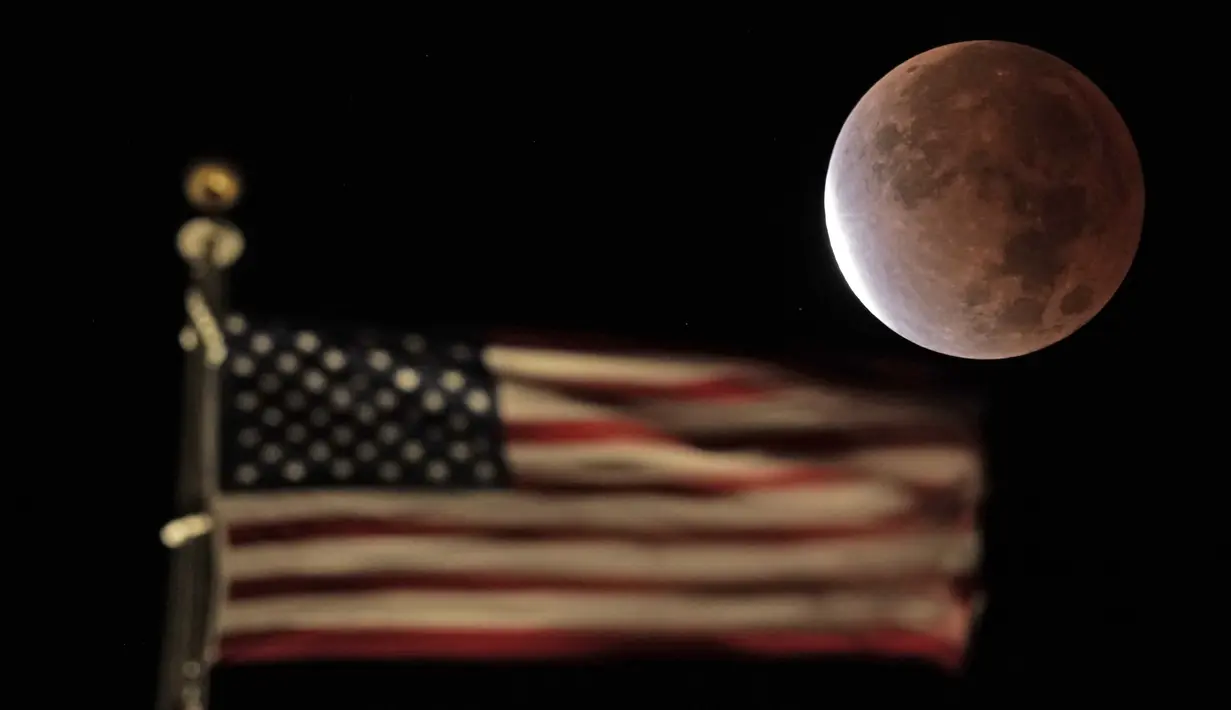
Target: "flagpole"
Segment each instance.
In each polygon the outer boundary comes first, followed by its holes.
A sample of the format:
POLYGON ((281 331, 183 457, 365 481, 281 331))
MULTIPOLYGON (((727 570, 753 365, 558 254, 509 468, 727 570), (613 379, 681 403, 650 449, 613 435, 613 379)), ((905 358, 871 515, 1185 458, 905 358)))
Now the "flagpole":
POLYGON ((212 509, 219 478, 220 369, 227 359, 221 320, 226 311, 226 271, 243 254, 243 234, 221 217, 235 205, 241 194, 241 180, 233 169, 221 163, 201 163, 190 169, 185 184, 186 197, 199 214, 181 227, 177 237, 177 249, 189 268, 190 279, 183 299, 187 322, 180 334, 180 343, 185 352, 185 385, 180 465, 175 498, 175 518, 161 529, 162 542, 170 549, 170 579, 157 710, 204 710, 208 705, 208 673, 214 654, 214 605, 218 596, 212 509))

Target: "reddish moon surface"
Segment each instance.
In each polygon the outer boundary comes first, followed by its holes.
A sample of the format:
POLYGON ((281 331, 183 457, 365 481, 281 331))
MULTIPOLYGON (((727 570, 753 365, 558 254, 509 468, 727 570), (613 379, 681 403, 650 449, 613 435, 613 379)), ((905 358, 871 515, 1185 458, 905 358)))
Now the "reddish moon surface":
POLYGON ((830 161, 825 186, 825 219, 831 245, 844 277, 862 303, 889 328, 918 345, 948 355, 976 359, 1016 357, 1052 345, 1082 327, 1108 303, 1125 278, 1138 247, 1144 214, 1144 184, 1140 162, 1130 132, 1110 100, 1086 77, 1060 59, 1024 45, 981 40, 949 45, 920 54, 894 69, 862 97, 841 130, 830 161))

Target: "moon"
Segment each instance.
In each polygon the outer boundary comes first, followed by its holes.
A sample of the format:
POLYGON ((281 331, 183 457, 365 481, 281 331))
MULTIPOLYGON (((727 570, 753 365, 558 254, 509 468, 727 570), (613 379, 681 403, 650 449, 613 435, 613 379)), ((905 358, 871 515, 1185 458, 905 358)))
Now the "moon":
POLYGON ((1125 279, 1138 247, 1144 215, 1144 183, 1140 161, 1128 128, 1110 100, 1084 75, 1058 58, 1034 48, 1008 42, 976 41, 943 46, 916 56, 892 70, 862 97, 841 129, 828 167, 824 195, 825 225, 838 267, 858 299, 885 325, 917 345, 947 355, 975 359, 1001 359, 1028 354, 1063 340, 1091 320, 1109 301, 1125 279))

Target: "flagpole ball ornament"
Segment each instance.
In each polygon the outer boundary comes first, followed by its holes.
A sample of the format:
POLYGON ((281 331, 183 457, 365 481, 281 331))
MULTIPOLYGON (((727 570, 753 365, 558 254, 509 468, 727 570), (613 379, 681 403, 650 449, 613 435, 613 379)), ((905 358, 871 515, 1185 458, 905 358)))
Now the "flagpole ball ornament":
POLYGON ((841 129, 830 160, 824 188, 825 222, 836 262, 856 297, 884 324, 913 343, 940 353, 971 359, 1001 359, 1032 353, 1066 338, 1088 322, 1108 303, 1126 276, 1138 248, 1144 216, 1144 182, 1139 158, 1128 128, 1109 99, 1083 74, 1054 56, 1020 44, 978 40, 942 46, 907 60, 876 83, 860 100, 841 129))
POLYGON ((207 265, 217 269, 226 269, 235 263, 243 253, 245 242, 241 231, 229 222, 209 217, 197 217, 186 222, 181 228, 177 236, 177 248, 182 258, 190 264, 199 265, 207 265))
POLYGON ((206 213, 216 214, 229 210, 237 204, 243 192, 243 184, 238 172, 226 164, 215 161, 196 163, 189 170, 185 179, 184 188, 186 198, 194 208, 206 213))

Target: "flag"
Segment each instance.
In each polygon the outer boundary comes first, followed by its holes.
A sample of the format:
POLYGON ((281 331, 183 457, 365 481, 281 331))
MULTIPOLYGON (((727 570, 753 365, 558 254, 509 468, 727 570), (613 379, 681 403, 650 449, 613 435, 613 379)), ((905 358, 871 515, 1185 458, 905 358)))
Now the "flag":
POLYGON ((961 657, 971 608, 956 584, 970 575, 979 551, 974 515, 981 474, 979 450, 964 415, 945 405, 846 387, 759 361, 506 341, 490 343, 433 335, 330 332, 254 323, 236 314, 225 320, 228 350, 223 387, 221 489, 211 512, 220 525, 220 602, 216 619, 221 663, 328 660, 556 658, 616 654, 718 652, 772 656, 841 653, 915 656, 951 664, 961 657))

